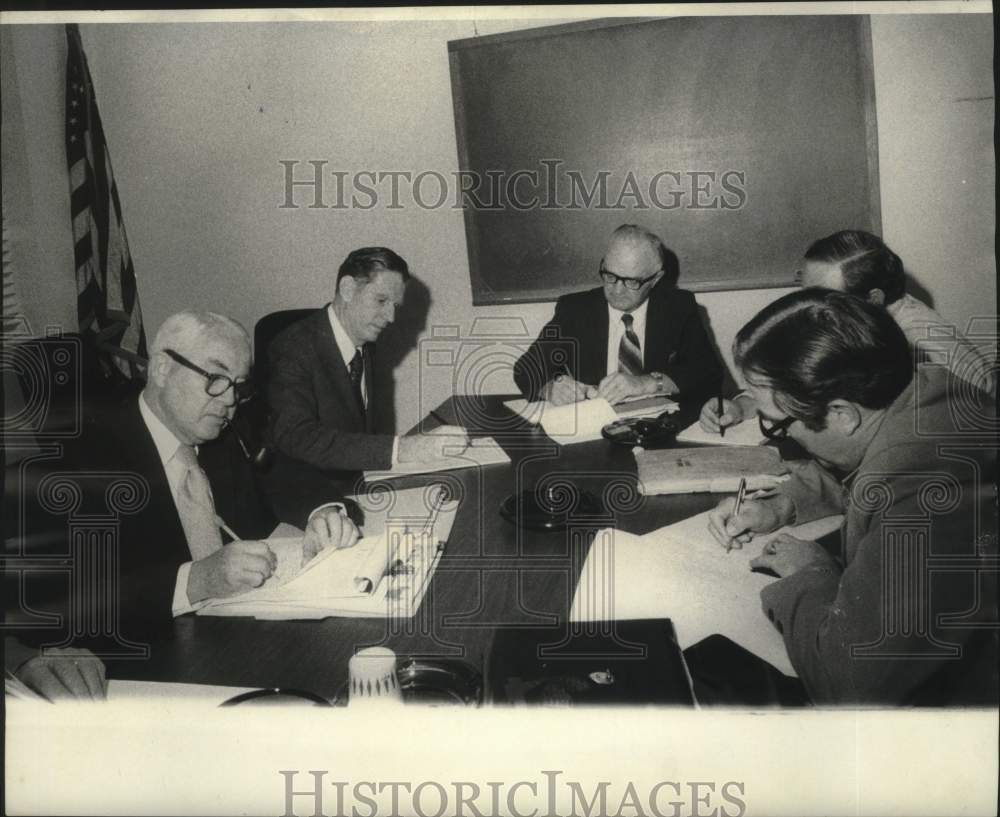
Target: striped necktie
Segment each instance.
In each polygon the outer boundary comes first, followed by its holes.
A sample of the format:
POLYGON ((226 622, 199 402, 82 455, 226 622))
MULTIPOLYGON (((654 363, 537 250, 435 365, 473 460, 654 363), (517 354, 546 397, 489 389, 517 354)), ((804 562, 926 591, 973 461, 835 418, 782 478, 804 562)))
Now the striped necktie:
POLYGON ((642 354, 638 339, 632 328, 633 322, 633 315, 626 313, 621 317, 625 330, 619 345, 618 360, 618 371, 627 374, 637 375, 642 373, 642 354))

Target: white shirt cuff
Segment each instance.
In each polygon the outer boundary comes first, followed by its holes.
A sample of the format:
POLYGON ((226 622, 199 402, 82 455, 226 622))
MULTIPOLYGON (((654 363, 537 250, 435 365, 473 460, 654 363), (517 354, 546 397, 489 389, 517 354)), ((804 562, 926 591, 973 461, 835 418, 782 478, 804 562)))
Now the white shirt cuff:
POLYGON ((172 605, 172 615, 175 617, 200 609, 205 603, 205 601, 199 602, 192 604, 189 599, 187 592, 187 588, 192 562, 185 562, 178 569, 172 605))
POLYGON ((391 456, 391 467, 395 467, 398 463, 398 452, 400 440, 399 436, 395 436, 394 438, 392 451, 391 456))
POLYGON ((319 506, 312 511, 307 518, 306 526, 307 528, 309 524, 316 515, 322 511, 329 509, 335 508, 343 514, 346 514, 346 507, 342 502, 336 501, 331 502, 319 506))

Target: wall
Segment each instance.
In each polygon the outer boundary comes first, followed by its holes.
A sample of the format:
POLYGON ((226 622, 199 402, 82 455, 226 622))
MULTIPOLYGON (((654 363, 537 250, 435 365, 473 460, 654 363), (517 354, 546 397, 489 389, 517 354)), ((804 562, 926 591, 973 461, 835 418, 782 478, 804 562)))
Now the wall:
MULTIPOLYGON (((447 368, 420 367, 420 351, 407 347, 439 326, 453 326, 468 335, 475 317, 507 317, 533 335, 552 311, 549 304, 472 309, 462 214, 457 208, 423 209, 404 198, 400 209, 284 209, 283 159, 300 161, 296 176, 306 176, 307 160, 327 160, 326 170, 431 170, 446 174, 458 170, 446 41, 537 23, 429 22, 423 23, 124 25, 87 26, 83 33, 116 172, 146 320, 153 328, 175 309, 198 304, 224 310, 249 326, 271 310, 320 304, 331 297, 334 269, 352 247, 387 243, 407 258, 427 290, 414 292, 427 302, 426 320, 406 323, 385 340, 396 367, 395 423, 405 429, 456 387, 447 368)), ((875 17, 872 24, 885 236, 944 315, 961 325, 995 301, 992 127, 991 18, 982 14, 926 17, 875 17)), ((14 31, 18 77, 31 76, 21 98, 38 193, 58 191, 58 161, 44 174, 44 158, 61 151, 61 58, 53 57, 62 33, 58 30, 14 31)), ((727 363, 732 336, 753 313, 785 290, 699 294, 727 363)), ((475 380, 479 390, 510 391, 509 372, 492 370, 475 380)), ((66 263, 58 252, 40 267, 39 276, 51 275, 66 263)), ((301 205, 311 202, 310 191, 298 191, 301 205)), ((67 235, 47 243, 69 247, 67 235)), ((58 216, 35 216, 52 226, 58 216)))

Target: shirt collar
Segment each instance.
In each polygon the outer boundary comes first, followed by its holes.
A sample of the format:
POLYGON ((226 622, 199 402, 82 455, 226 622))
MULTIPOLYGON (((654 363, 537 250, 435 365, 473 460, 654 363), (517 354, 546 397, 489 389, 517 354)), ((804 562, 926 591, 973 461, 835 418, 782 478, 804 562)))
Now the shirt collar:
POLYGON ((358 348, 353 343, 336 314, 332 302, 327 309, 329 319, 336 343, 344 362, 345 366, 349 366, 358 348))
POLYGON ((140 414, 152 438, 161 461, 165 465, 172 460, 178 448, 183 444, 152 410, 145 398, 144 393, 140 393, 138 400, 140 414))
MULTIPOLYGON (((644 326, 649 299, 647 297, 641 304, 630 312, 633 317, 633 330, 644 326)), ((617 309, 608 303, 609 322, 612 327, 621 324, 621 319, 625 312, 617 309)))

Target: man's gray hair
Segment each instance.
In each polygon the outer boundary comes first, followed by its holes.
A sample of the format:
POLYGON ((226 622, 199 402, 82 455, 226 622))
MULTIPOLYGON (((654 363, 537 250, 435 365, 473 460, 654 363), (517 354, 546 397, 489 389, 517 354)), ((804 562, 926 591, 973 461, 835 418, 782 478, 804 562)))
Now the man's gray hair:
POLYGON ((212 312, 183 311, 170 316, 162 324, 156 334, 150 350, 151 355, 169 348, 184 353, 195 350, 208 339, 225 338, 244 345, 250 350, 250 337, 242 325, 227 316, 212 312))

